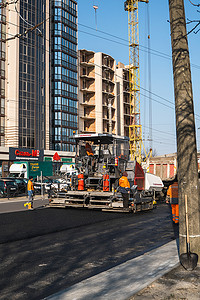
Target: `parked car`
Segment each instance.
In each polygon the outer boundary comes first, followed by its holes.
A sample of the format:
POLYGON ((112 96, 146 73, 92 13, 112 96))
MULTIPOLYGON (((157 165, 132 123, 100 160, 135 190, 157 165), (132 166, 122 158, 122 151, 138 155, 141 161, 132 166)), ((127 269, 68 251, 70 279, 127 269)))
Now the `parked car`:
POLYGON ((59 179, 54 179, 51 185, 51 188, 55 189, 56 191, 67 190, 68 190, 68 184, 66 180, 61 178, 57 178, 59 179))
POLYGON ((6 179, 0 179, 0 197, 7 197, 14 196, 18 195, 18 187, 15 181, 14 180, 6 179))
POLYGON ((41 188, 43 185, 44 193, 46 193, 48 188, 48 186, 50 190, 51 181, 47 179, 43 179, 42 185, 41 182, 37 181, 37 179, 35 179, 33 180, 34 188, 34 194, 42 194, 41 189, 41 188))
MULTIPOLYGON (((61 178, 57 178, 45 177, 47 178, 43 178, 43 180, 42 184, 44 188, 44 192, 45 192, 49 193, 50 189, 52 192, 57 192, 63 190, 67 190, 69 186, 69 185, 65 179, 61 178)), ((41 182, 37 182, 35 178, 34 183, 34 188, 35 194, 41 194, 41 182)))
POLYGON ((17 185, 18 189, 18 194, 25 194, 27 191, 27 187, 28 179, 15 177, 8 177, 6 178, 0 178, 3 179, 10 180, 14 181, 17 185))

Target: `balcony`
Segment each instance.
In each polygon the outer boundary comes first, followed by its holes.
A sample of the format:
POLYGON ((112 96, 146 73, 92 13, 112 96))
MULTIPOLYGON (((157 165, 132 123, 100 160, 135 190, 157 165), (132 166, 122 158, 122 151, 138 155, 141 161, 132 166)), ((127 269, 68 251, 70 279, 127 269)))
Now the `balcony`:
POLYGON ((80 64, 81 66, 90 67, 95 67, 95 64, 89 60, 87 61, 86 59, 85 61, 81 61, 80 64))
POLYGON ((115 95, 113 91, 114 90, 112 90, 108 88, 104 88, 102 92, 108 96, 111 97, 115 97, 115 95))
POLYGON ((87 92, 89 94, 93 94, 96 92, 93 90, 91 90, 87 87, 83 88, 81 88, 80 91, 85 92, 87 92))
POLYGON ((107 71, 113 73, 114 73, 113 66, 109 65, 102 64, 102 67, 103 71, 107 71))
POLYGON ((109 84, 115 85, 115 84, 112 79, 105 77, 103 77, 102 80, 105 81, 109 84))
POLYGON ((91 93, 95 93, 95 91, 96 90, 92 89, 91 85, 85 84, 87 83, 82 84, 82 87, 79 89, 83 92, 91 93))
POLYGON ((80 75, 80 77, 85 79, 86 80, 95 80, 95 77, 90 74, 84 74, 80 75))
POLYGON ((84 115, 84 116, 79 117, 84 120, 95 120, 96 119, 95 116, 84 115))
POLYGON ((86 101, 79 104, 85 107, 95 107, 95 103, 91 103, 88 101, 89 102, 86 101))

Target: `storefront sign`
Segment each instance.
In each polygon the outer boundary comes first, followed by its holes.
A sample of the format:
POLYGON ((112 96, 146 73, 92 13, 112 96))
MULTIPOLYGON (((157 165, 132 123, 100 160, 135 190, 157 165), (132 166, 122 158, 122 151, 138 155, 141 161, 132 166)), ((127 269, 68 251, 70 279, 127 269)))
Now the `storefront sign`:
POLYGON ((9 150, 9 160, 14 161, 23 161, 27 160, 32 161, 43 161, 44 154, 44 150, 39 150, 23 148, 16 148, 10 147, 9 150))

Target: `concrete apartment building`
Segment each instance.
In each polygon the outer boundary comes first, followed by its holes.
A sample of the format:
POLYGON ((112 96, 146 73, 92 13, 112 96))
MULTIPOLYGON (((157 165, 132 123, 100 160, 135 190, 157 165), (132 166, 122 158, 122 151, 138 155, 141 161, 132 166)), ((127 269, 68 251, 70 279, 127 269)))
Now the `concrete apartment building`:
POLYGON ((78 96, 79 100, 79 132, 102 133, 110 133, 117 134, 116 125, 116 109, 115 86, 115 77, 116 63, 114 59, 110 56, 100 52, 98 53, 86 50, 79 50, 79 92, 78 96))
POLYGON ((79 96, 78 94, 79 102, 79 133, 110 133, 125 136, 129 136, 128 125, 129 127, 130 114, 128 69, 124 67, 124 65, 120 63, 116 66, 116 61, 109 55, 99 52, 97 53, 83 49, 84 50, 79 50, 79 96))
POLYGON ((122 136, 129 136, 130 115, 130 103, 129 82, 129 68, 127 67, 123 64, 119 62, 117 65, 116 74, 116 91, 117 103, 119 103, 119 107, 118 118, 119 119, 118 126, 118 134, 122 136))

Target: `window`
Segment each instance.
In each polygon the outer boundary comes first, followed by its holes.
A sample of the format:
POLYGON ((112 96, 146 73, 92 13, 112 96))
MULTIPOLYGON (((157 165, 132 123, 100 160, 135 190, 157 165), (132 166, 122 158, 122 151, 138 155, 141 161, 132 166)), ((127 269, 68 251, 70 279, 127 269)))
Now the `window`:
POLYGON ((27 73, 27 64, 25 62, 23 65, 23 72, 26 73, 27 73))
POLYGON ((27 82, 25 80, 23 83, 23 90, 26 91, 27 91, 27 82))

